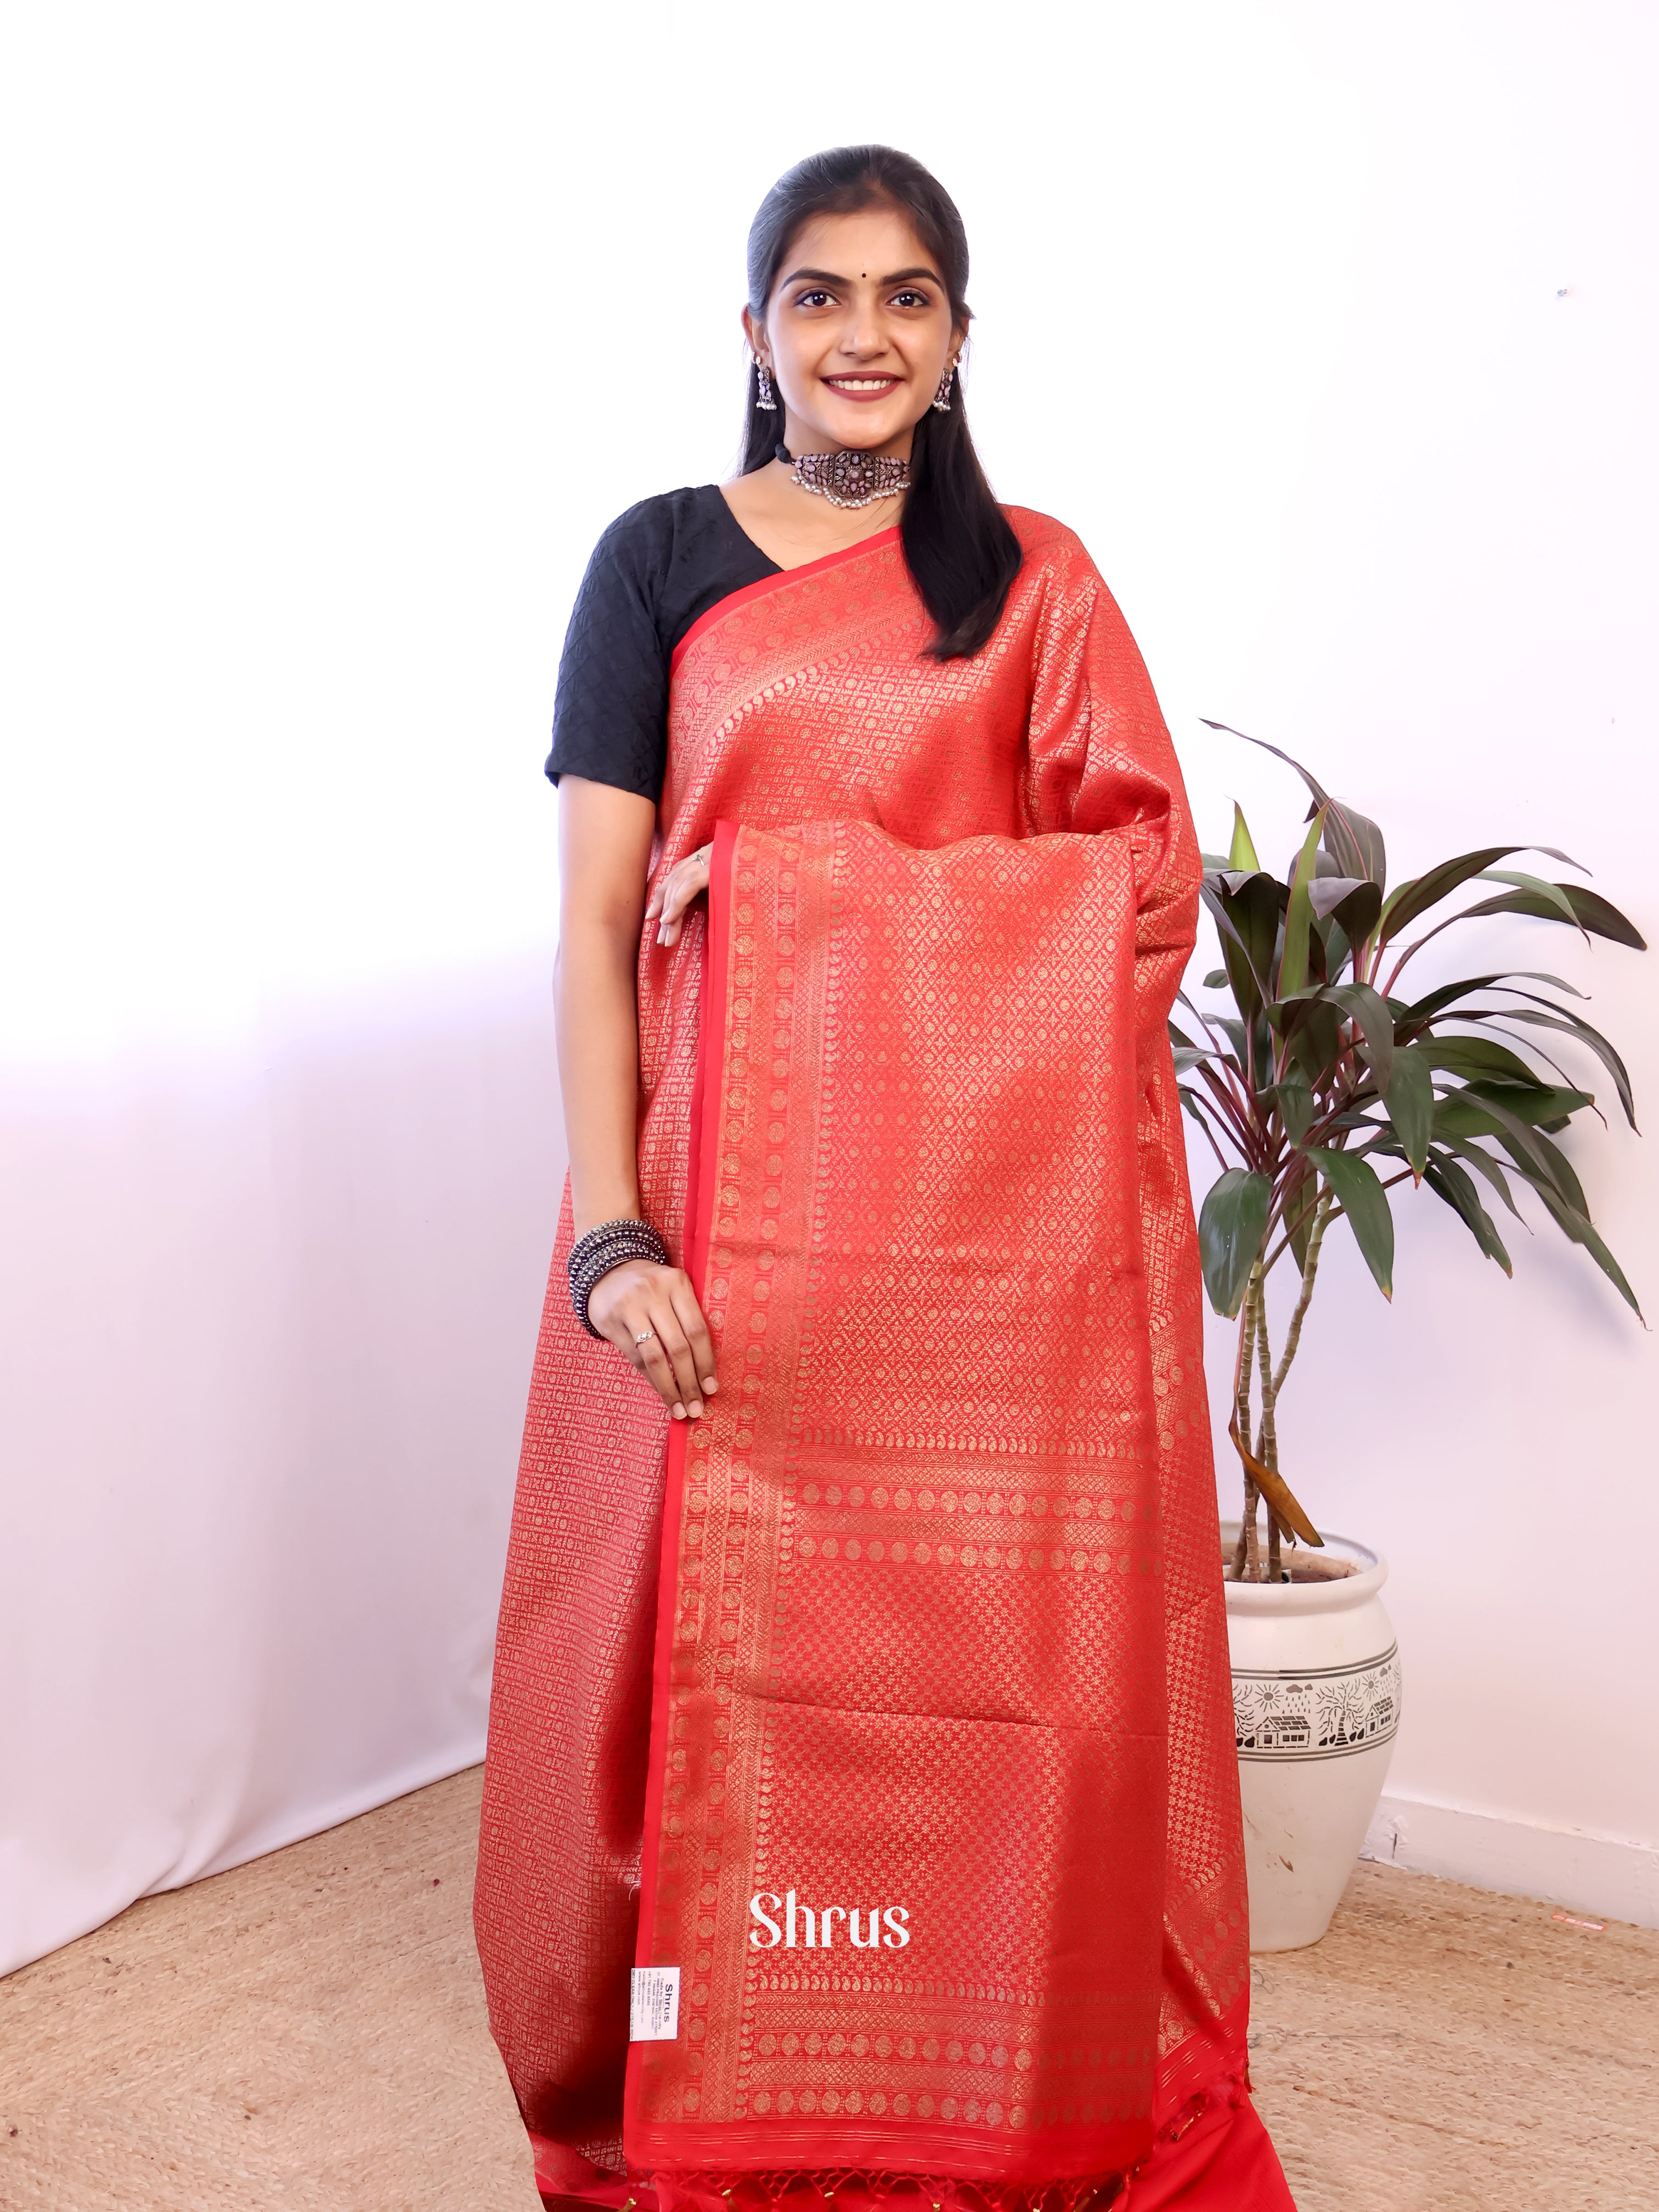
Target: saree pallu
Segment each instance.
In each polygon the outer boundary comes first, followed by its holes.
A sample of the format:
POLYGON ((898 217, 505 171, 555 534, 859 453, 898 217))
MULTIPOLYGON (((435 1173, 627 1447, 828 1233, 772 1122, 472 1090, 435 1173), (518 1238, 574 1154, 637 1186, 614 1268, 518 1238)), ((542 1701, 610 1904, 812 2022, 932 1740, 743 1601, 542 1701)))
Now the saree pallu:
POLYGON ((923 659, 929 629, 893 532, 732 595, 702 618, 677 653, 655 875, 712 839, 710 899, 675 947, 641 950, 642 1202, 696 1284, 717 1345, 720 1389, 700 1423, 671 1423, 650 1387, 573 1320, 564 1285, 568 1202, 538 1346, 501 1622, 476 1905, 492 2021, 534 2147, 544 2197, 656 2211, 813 2203, 1280 2209, 1291 2201, 1247 2094, 1248 1929, 1194 1234, 1165 1018, 1193 941, 1200 862, 1173 754, 1133 641, 1080 545, 1055 523, 1012 509, 1026 559, 992 642, 968 663, 923 659), (678 1970, 672 2033, 629 2045, 630 1968, 678 1970))

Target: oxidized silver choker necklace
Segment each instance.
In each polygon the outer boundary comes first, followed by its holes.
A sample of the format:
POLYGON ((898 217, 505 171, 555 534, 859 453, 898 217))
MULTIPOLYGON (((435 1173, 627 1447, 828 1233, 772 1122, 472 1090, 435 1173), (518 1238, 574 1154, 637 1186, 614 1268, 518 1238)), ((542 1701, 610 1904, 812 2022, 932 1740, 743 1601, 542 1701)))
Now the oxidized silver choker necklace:
POLYGON ((793 468, 793 481, 805 491, 823 496, 837 507, 857 508, 910 489, 909 465, 907 459, 851 449, 806 453, 793 458, 781 443, 775 448, 775 459, 793 468))

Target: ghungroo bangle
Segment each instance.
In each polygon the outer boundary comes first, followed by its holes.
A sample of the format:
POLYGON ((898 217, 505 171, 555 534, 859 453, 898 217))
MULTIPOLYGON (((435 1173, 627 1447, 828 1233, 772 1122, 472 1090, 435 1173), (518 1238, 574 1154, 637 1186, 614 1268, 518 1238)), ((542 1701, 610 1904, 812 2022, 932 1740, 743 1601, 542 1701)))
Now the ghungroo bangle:
POLYGON ((672 1263, 664 1238, 650 1223, 637 1218, 623 1218, 595 1226, 575 1242, 568 1258, 568 1273, 574 1314, 589 1334, 598 1338, 603 1334, 592 1326, 586 1310, 591 1292, 607 1272, 630 1261, 647 1261, 665 1267, 672 1263))

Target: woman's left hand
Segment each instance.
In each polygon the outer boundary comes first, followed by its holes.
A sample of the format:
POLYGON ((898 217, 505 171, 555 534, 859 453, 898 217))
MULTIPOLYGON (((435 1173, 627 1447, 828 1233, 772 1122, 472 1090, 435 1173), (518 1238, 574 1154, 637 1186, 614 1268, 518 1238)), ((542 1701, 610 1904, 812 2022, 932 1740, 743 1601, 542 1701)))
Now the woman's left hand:
POLYGON ((657 944, 672 946, 679 938, 686 909, 708 890, 712 846, 705 845, 674 865, 652 891, 645 910, 646 922, 658 919, 657 944))

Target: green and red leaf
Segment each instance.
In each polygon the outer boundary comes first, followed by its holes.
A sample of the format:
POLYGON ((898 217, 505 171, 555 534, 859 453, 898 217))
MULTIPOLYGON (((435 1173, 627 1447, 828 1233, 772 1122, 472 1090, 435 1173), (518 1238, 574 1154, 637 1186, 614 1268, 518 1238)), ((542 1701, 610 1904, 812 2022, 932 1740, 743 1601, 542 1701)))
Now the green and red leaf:
MULTIPOLYGON (((1571 911, 1568 918, 1583 930, 1638 951, 1647 950, 1646 941, 1626 916, 1598 895, 1574 884, 1554 884, 1548 889, 1561 894, 1571 911)), ((1512 913, 1554 921, 1564 919, 1552 902, 1525 890, 1516 890, 1489 898, 1465 910, 1465 918, 1512 913)))
POLYGON ((1512 1263, 1492 1221, 1481 1205, 1472 1180, 1457 1162, 1448 1157, 1436 1156, 1425 1168, 1424 1181, 1463 1219, 1484 1254, 1500 1266, 1506 1276, 1512 1276, 1512 1263))
POLYGON ((1379 943, 1388 943, 1411 922, 1440 903, 1450 893, 1511 854, 1530 850, 1540 851, 1571 866, 1578 865, 1554 848, 1512 844, 1463 854, 1400 884, 1384 904, 1379 927, 1379 943))
POLYGON ((1272 1198, 1273 1183, 1266 1175, 1234 1168, 1218 1177, 1206 1197, 1199 1218, 1200 1255, 1206 1287, 1214 1310, 1228 1318, 1236 1317, 1242 1306, 1251 1269, 1261 1251, 1272 1198))
POLYGON ((1388 1197, 1370 1163, 1350 1153, 1329 1149, 1318 1149, 1309 1154, 1317 1170, 1335 1193, 1342 1212, 1348 1218, 1364 1260, 1384 1297, 1391 1299, 1394 1249, 1394 1227, 1388 1197))
POLYGON ((1310 981, 1310 942, 1313 917, 1311 886, 1315 878, 1315 858, 1325 820, 1322 810, 1316 812, 1291 873, 1277 984, 1277 995, 1280 1000, 1294 997, 1304 990, 1310 981))

